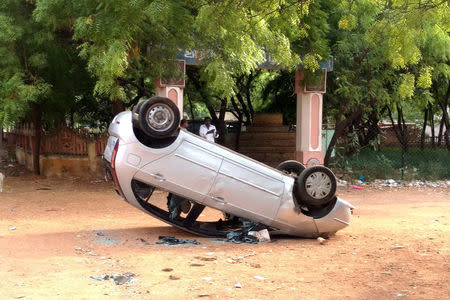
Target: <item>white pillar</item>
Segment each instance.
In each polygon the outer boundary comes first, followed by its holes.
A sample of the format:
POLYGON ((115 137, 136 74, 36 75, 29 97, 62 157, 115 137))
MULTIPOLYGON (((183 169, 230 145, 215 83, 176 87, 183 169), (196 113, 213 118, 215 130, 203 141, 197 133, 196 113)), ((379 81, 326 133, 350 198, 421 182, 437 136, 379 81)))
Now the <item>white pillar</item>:
POLYGON ((324 154, 322 151, 322 116, 323 92, 319 91, 305 91, 305 89, 301 83, 304 77, 303 71, 297 69, 296 78, 295 91, 297 95, 297 109, 296 144, 296 160, 307 166, 322 165, 324 161, 324 154))
POLYGON ((167 85, 161 86, 156 85, 156 96, 159 96, 168 98, 172 100, 178 106, 180 113, 181 118, 183 118, 184 94, 183 96, 183 94, 184 88, 176 86, 167 85))

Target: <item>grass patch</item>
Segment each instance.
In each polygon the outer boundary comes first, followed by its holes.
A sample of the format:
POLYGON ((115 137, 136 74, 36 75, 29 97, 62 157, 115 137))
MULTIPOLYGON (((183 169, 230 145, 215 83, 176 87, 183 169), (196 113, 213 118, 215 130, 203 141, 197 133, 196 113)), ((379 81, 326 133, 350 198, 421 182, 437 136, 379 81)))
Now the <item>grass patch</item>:
MULTIPOLYGON (((367 180, 380 179, 401 179, 402 175, 402 152, 400 148, 386 148, 381 150, 363 149, 358 153, 350 157, 342 157, 337 158, 332 162, 331 167, 339 173, 343 173, 352 179, 358 178, 363 174, 367 180)), ((439 180, 450 179, 450 152, 445 149, 430 149, 410 148, 405 156, 404 180, 439 180)))

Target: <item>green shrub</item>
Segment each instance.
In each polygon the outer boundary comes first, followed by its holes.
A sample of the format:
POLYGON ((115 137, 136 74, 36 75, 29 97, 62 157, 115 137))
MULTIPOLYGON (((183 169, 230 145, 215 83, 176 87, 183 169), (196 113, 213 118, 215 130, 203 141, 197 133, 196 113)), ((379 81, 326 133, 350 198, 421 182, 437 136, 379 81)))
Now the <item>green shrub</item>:
MULTIPOLYGON (((387 179, 389 178, 398 179, 402 178, 402 150, 399 148, 386 148, 381 150, 363 149, 358 153, 350 157, 339 156, 332 162, 331 167, 340 173, 344 173, 346 176, 354 179, 364 175, 367 180, 380 179, 387 179)), ((403 180, 441 180, 450 178, 450 152, 445 149, 430 149, 410 148, 404 158, 403 180)))

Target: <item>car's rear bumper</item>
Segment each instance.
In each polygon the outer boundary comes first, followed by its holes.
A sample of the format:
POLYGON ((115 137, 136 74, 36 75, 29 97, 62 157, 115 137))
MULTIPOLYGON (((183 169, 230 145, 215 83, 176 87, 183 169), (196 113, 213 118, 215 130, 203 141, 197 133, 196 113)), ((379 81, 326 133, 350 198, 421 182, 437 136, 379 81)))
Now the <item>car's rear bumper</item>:
POLYGON ((120 186, 117 186, 117 184, 113 177, 113 172, 112 167, 110 162, 104 158, 103 159, 103 166, 105 169, 105 180, 108 181, 112 181, 114 185, 114 189, 116 193, 120 200, 122 200, 128 202, 121 194, 119 191, 120 190, 120 186))

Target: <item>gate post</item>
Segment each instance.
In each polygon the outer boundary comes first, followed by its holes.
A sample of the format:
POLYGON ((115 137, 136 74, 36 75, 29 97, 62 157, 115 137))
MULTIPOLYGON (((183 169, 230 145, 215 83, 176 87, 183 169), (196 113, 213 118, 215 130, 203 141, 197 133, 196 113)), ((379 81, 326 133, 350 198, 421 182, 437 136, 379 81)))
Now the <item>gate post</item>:
POLYGON ((312 87, 307 85, 303 82, 304 76, 304 72, 301 70, 297 70, 295 76, 295 91, 297 95, 297 109, 296 132, 296 152, 295 154, 296 160, 300 162, 306 166, 323 165, 324 161, 324 154, 322 151, 322 114, 323 94, 325 93, 326 79, 326 70, 324 73, 324 77, 321 83, 317 86, 312 87))

